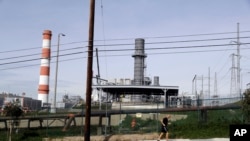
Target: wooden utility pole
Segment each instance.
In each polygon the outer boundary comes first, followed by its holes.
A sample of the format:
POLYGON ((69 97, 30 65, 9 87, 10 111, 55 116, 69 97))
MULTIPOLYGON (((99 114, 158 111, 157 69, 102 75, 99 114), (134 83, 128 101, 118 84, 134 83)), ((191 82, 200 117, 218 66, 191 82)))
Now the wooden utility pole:
POLYGON ((95 0, 90 0, 90 9, 89 26, 89 31, 88 48, 88 56, 87 61, 88 59, 87 68, 87 75, 86 92, 86 101, 85 118, 85 124, 84 137, 84 141, 90 141, 90 126, 91 108, 91 103, 92 85, 92 75, 93 57, 93 51, 94 33, 94 25, 95 7, 95 0))

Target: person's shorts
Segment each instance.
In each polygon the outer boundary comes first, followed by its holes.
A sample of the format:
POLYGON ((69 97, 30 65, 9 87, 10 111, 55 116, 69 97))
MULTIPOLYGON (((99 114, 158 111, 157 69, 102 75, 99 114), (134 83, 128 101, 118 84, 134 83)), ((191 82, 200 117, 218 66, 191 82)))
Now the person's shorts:
POLYGON ((161 128, 161 132, 166 133, 168 132, 168 128, 166 126, 162 126, 161 128))

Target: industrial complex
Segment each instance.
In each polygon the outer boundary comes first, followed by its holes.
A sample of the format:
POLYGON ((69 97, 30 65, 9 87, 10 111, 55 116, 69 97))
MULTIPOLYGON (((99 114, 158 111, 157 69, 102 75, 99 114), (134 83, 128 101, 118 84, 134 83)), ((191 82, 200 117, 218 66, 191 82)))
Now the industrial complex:
MULTIPOLYGON (((145 40, 141 38, 137 38, 135 41, 135 52, 131 55, 134 59, 134 78, 119 79, 117 78, 112 81, 108 81, 99 77, 96 77, 97 83, 92 85, 93 90, 92 97, 92 101, 101 103, 106 102, 112 103, 112 107, 115 108, 118 104, 132 108, 140 107, 141 104, 146 109, 145 105, 149 106, 150 109, 150 105, 154 107, 158 103, 162 103, 161 106, 166 108, 169 104, 170 97, 177 97, 179 88, 178 86, 168 86, 160 85, 160 76, 155 76, 152 78, 150 78, 145 75, 145 60, 147 56, 145 52, 145 40)), ((38 90, 38 99, 29 98, 24 95, 18 96, 11 94, 0 94, 0 105, 3 105, 9 102, 12 102, 16 100, 20 101, 20 106, 25 107, 32 110, 38 110, 44 107, 56 106, 54 107, 58 108, 69 108, 79 103, 81 97, 68 96, 69 95, 64 96, 64 100, 54 103, 49 103, 48 98, 49 94, 50 62, 51 53, 50 49, 51 45, 51 40, 52 32, 49 30, 44 30, 43 35, 40 72, 38 90), (73 97, 73 101, 69 98, 73 97)))
POLYGON ((160 85, 159 76, 154 76, 152 84, 152 78, 145 76, 145 70, 146 66, 145 63, 145 59, 147 56, 145 52, 145 40, 138 37, 135 41, 135 52, 132 56, 134 59, 134 78, 130 79, 129 78, 125 79, 115 79, 114 82, 105 81, 100 83, 101 79, 98 84, 94 84, 92 87, 98 91, 94 92, 100 93, 98 97, 98 101, 103 101, 112 102, 113 106, 121 104, 121 105, 132 108, 136 108, 141 107, 146 108, 145 105, 151 107, 157 103, 162 102, 164 103, 163 107, 167 107, 170 96, 178 96, 178 92, 179 86, 168 86, 160 85), (102 92, 106 93, 103 97, 102 92))

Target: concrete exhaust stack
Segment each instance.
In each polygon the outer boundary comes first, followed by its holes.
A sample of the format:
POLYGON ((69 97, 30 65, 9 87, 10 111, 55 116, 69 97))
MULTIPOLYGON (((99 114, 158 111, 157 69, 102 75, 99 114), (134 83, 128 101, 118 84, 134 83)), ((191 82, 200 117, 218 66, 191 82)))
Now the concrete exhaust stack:
MULTIPOLYGON (((145 43, 144 39, 138 38, 136 39, 135 40, 135 52, 132 56, 134 59, 134 79, 133 81, 134 85, 145 85, 144 82, 144 76, 145 62, 145 58, 147 57, 144 50, 144 43, 145 43)), ((131 100, 134 102, 140 102, 142 101, 141 96, 142 95, 132 95, 131 100)))
POLYGON ((49 83, 50 67, 51 49, 51 42, 52 32, 49 30, 44 30, 43 35, 42 51, 41 58, 40 74, 39 81, 38 96, 38 100, 41 100, 42 102, 42 107, 43 107, 45 106, 43 105, 48 103, 49 87, 49 83))

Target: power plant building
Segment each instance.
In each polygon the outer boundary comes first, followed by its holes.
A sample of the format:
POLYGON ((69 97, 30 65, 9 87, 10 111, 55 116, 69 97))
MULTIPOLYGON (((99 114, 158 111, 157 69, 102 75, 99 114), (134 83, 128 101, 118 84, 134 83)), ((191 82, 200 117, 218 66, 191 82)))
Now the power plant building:
POLYGON ((159 80, 159 76, 155 76, 153 79, 154 84, 150 84, 152 83, 150 78, 145 76, 144 71, 146 67, 145 62, 145 58, 148 56, 145 54, 144 43, 145 45, 145 40, 141 38, 137 38, 139 39, 135 39, 135 52, 132 56, 134 59, 134 79, 131 80, 127 78, 125 79, 120 79, 120 81, 113 82, 107 82, 103 84, 95 84, 92 86, 94 89, 101 90, 106 93, 106 98, 101 100, 102 101, 134 103, 135 105, 139 103, 146 103, 163 101, 164 103, 164 107, 168 106, 169 97, 172 96, 178 96, 178 92, 179 88, 178 86, 164 86, 160 85, 159 80))
POLYGON ((29 111, 37 110, 41 110, 42 106, 41 108, 41 102, 42 104, 41 100, 33 99, 29 97, 15 95, 16 94, 3 93, 1 94, 0 95, 0 107, 4 108, 8 103, 16 103, 24 110, 31 110, 29 111))

